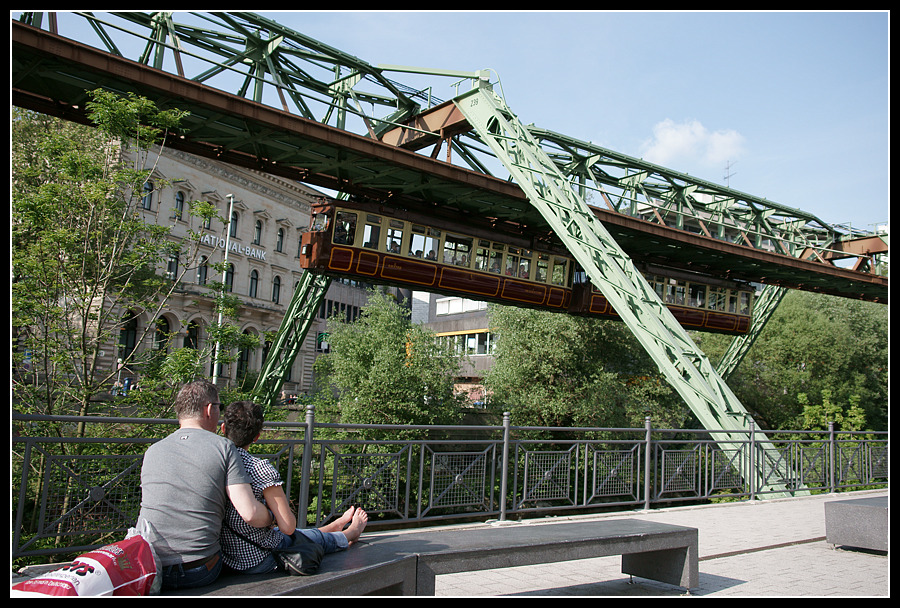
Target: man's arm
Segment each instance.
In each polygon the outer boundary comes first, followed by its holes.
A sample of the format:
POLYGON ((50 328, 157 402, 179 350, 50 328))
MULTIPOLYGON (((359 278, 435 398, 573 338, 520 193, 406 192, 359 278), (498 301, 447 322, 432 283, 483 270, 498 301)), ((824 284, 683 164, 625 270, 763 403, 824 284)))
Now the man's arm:
POLYGON ((273 523, 273 517, 270 513, 269 509, 255 498, 250 484, 234 484, 226 486, 226 492, 236 510, 246 523, 253 527, 262 528, 267 527, 273 523))

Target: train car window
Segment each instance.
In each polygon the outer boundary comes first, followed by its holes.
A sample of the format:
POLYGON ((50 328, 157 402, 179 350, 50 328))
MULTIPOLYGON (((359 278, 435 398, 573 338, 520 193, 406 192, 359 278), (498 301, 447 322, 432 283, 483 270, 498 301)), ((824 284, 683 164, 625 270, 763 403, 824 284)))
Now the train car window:
POLYGON ((752 293, 743 290, 740 294, 740 306, 739 313, 745 315, 749 315, 751 312, 751 303, 752 293))
POLYGON ((354 244, 357 220, 357 214, 346 211, 338 211, 336 214, 333 242, 337 244, 354 244))
POLYGON ((432 260, 436 260, 436 254, 439 244, 439 233, 435 236, 431 234, 432 230, 424 226, 418 225, 412 225, 412 228, 409 255, 416 257, 432 260))
POLYGON ((328 219, 329 219, 327 213, 317 213, 312 216, 311 223, 311 231, 323 231, 327 230, 329 224, 328 219))
POLYGON ((506 276, 518 276, 519 258, 519 251, 517 248, 509 247, 506 258, 506 266, 504 271, 506 276))
POLYGON ((706 286, 701 284, 697 284, 691 283, 689 286, 689 305, 693 307, 701 308, 705 307, 706 286))
POLYGON ((568 261, 566 258, 558 257, 554 257, 551 278, 552 284, 560 286, 566 286, 567 278, 567 267, 568 261))
POLYGON ((444 263, 460 266, 468 267, 472 251, 472 240, 471 238, 448 234, 446 234, 444 244, 444 263))
POLYGON ((686 300, 686 284, 682 281, 678 281, 674 279, 670 279, 667 286, 666 301, 668 303, 679 305, 684 305, 686 300))
POLYGON ((479 240, 475 256, 475 269, 484 272, 488 272, 490 268, 490 242, 486 240, 479 240))
POLYGON ((521 250, 520 255, 520 259, 517 277, 524 279, 529 279, 531 274, 532 260, 532 252, 529 250, 521 250))
POLYGON ((539 253, 537 257, 535 276, 535 280, 541 283, 546 283, 548 278, 549 262, 549 254, 539 253))
POLYGON ((720 287, 709 287, 708 303, 708 309, 724 311, 726 309, 727 299, 727 289, 720 287))
POLYGON ((371 249, 377 249, 380 241, 381 217, 376 215, 367 214, 366 219, 366 223, 364 227, 363 242, 363 247, 371 249))
POLYGON ((665 279, 662 277, 653 275, 651 283, 657 295, 661 301, 665 301, 666 295, 666 286, 665 279))
POLYGON ((738 309, 738 296, 737 292, 731 291, 729 294, 729 312, 733 313, 737 313, 738 309))
POLYGON ((404 222, 397 220, 391 220, 387 232, 385 245, 387 253, 397 254, 401 254, 401 249, 403 234, 404 222))

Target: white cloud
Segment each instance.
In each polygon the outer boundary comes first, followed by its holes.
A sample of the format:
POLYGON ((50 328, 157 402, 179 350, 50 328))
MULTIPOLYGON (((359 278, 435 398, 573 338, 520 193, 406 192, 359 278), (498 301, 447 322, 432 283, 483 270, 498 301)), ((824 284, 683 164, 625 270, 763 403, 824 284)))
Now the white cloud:
POLYGON ((679 171, 700 164, 707 167, 721 168, 728 160, 734 161, 742 154, 744 138, 739 133, 733 130, 710 131, 698 121, 694 120, 676 123, 669 118, 656 124, 653 129, 653 137, 644 144, 642 156, 645 160, 679 171))

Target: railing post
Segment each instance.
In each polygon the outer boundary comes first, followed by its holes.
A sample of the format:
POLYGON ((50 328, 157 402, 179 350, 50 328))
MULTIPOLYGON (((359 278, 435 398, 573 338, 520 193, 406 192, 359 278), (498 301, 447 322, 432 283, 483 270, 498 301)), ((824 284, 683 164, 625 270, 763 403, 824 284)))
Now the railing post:
POLYGON ((755 500, 756 477, 758 469, 755 462, 756 457, 755 450, 755 421, 749 420, 749 469, 747 473, 749 481, 749 497, 751 501, 755 500))
POLYGON ((645 460, 644 491, 644 509, 649 511, 651 496, 650 492, 651 484, 651 443, 652 429, 650 416, 645 416, 645 452, 644 456, 645 460))
POLYGON ((500 521, 505 521, 506 517, 506 511, 507 499, 506 499, 509 462, 509 446, 510 424, 510 412, 504 412, 503 417, 503 443, 502 466, 500 497, 500 521))
POLYGON ((311 475, 314 419, 314 404, 308 404, 306 409, 304 441, 304 445, 302 461, 300 494, 298 510, 298 525, 302 523, 302 527, 307 527, 307 523, 309 502, 309 487, 311 475))
POLYGON ((835 457, 836 453, 835 430, 834 421, 828 421, 829 445, 829 485, 830 493, 835 493, 835 457))

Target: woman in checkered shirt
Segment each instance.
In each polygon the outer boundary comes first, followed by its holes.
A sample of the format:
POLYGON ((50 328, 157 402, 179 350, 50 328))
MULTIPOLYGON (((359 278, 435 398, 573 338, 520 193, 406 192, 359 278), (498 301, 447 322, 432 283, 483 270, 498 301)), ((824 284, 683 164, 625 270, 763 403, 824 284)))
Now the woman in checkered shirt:
POLYGON ((363 509, 350 507, 339 519, 321 528, 296 528, 296 520, 283 490, 280 475, 268 460, 257 458, 248 453, 246 448, 258 439, 263 425, 262 407, 248 401, 239 401, 228 405, 223 414, 223 434, 234 442, 251 479, 251 485, 257 499, 266 504, 272 514, 272 524, 266 528, 249 527, 229 502, 222 531, 221 542, 225 566, 230 570, 243 574, 271 573, 280 567, 271 550, 292 545, 294 534, 302 534, 323 546, 325 553, 343 550, 358 539, 367 523, 367 514, 363 509))

